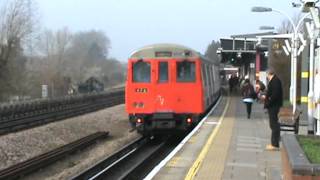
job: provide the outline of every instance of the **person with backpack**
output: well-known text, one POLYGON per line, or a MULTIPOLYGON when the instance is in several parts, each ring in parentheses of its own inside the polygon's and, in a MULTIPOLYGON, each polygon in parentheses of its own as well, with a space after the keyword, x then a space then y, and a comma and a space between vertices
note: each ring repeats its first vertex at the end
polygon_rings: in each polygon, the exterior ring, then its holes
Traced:
POLYGON ((255 98, 256 100, 256 95, 253 85, 251 84, 249 79, 245 79, 245 81, 241 90, 242 98, 243 96, 243 101, 246 105, 247 114, 247 118, 250 119, 252 108, 252 104, 254 100, 255 98))
POLYGON ((257 101, 260 101, 261 97, 266 94, 266 87, 263 82, 258 79, 256 81, 256 89, 255 87, 257 96, 257 101))

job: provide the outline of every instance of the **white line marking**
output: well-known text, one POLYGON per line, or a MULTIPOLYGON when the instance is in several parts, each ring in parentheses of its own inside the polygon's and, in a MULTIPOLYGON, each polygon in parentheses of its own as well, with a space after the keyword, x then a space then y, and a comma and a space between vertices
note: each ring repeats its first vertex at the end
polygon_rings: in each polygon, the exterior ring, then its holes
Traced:
POLYGON ((237 139, 238 142, 243 143, 250 143, 255 144, 260 143, 260 140, 256 140, 242 139, 237 139))
POLYGON ((260 152, 258 153, 264 152, 260 149, 253 148, 255 149, 251 148, 238 148, 235 150, 239 151, 252 152, 260 152))
POLYGON ((238 143, 237 146, 246 147, 252 147, 261 148, 261 144, 257 144, 245 143, 238 143))
POLYGON ((247 136, 238 136, 238 138, 243 139, 256 139, 260 140, 261 139, 257 137, 247 136))
POLYGON ((197 132, 204 122, 208 117, 216 108, 219 105, 222 98, 221 96, 216 104, 210 111, 190 133, 186 136, 172 152, 163 160, 155 167, 153 169, 144 179, 145 180, 150 180, 159 172, 161 168, 167 164, 171 159, 184 145, 193 135, 193 134, 197 132))
POLYGON ((257 168, 257 164, 245 163, 228 163, 227 166, 243 167, 253 168, 257 168))
POLYGON ((217 125, 221 123, 219 122, 214 122, 210 121, 212 122, 209 121, 207 122, 205 122, 205 124, 212 125, 217 125))

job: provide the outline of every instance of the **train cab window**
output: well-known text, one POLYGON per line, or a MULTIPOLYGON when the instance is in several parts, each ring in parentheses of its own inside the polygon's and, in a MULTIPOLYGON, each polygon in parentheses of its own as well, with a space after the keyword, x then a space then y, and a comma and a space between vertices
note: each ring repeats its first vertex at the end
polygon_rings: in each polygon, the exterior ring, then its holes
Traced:
POLYGON ((159 83, 163 83, 168 82, 168 62, 159 62, 159 75, 158 73, 159 77, 159 83))
POLYGON ((133 82, 140 82, 149 83, 151 79, 151 75, 150 70, 151 72, 151 66, 149 62, 145 62, 140 60, 134 63, 133 64, 133 82))
POLYGON ((177 82, 195 82, 195 62, 183 61, 181 62, 177 62, 177 82))

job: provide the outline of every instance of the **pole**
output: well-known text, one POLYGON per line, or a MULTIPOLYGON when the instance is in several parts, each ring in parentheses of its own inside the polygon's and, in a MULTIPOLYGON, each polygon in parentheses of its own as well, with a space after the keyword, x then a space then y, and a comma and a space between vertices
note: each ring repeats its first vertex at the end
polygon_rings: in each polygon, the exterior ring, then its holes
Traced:
POLYGON ((293 86, 294 78, 293 74, 294 74, 293 68, 294 70, 294 65, 293 61, 294 57, 294 33, 293 36, 291 40, 291 57, 290 66, 291 64, 290 69, 291 73, 290 80, 289 97, 291 104, 293 104, 293 86))
POLYGON ((315 42, 314 35, 314 23, 311 23, 310 32, 312 34, 309 34, 310 40, 310 57, 309 62, 310 60, 309 69, 309 83, 308 102, 308 134, 314 134, 314 121, 313 114, 314 110, 313 103, 314 91, 313 93, 314 85, 314 78, 313 80, 314 72, 314 49, 315 51, 314 42, 315 42))
POLYGON ((297 52, 298 38, 297 32, 295 29, 295 32, 293 36, 293 45, 292 43, 293 49, 293 53, 292 51, 293 57, 292 61, 293 67, 293 74, 291 74, 293 77, 292 88, 293 92, 292 93, 292 101, 293 109, 292 113, 294 114, 296 110, 296 103, 297 87, 297 52))
POLYGON ((299 20, 298 25, 294 27, 293 42, 293 61, 292 59, 293 67, 293 83, 290 84, 293 84, 292 102, 293 108, 293 113, 292 111, 293 115, 296 111, 297 101, 296 103, 297 91, 297 59, 298 55, 297 53, 299 44, 299 40, 298 33, 300 26, 306 17, 310 15, 310 13, 306 14, 299 20))
POLYGON ((279 13, 285 16, 286 16, 290 23, 292 27, 293 34, 291 46, 291 71, 290 86, 290 90, 289 88, 290 93, 289 97, 291 104, 293 104, 294 109, 293 112, 294 112, 296 104, 294 103, 296 98, 293 97, 295 92, 294 81, 295 81, 294 74, 294 60, 295 56, 296 56, 294 52, 295 52, 295 47, 296 49, 295 42, 295 36, 297 36, 296 31, 297 28, 296 27, 292 19, 289 15, 282 11, 277 9, 272 9, 272 11, 279 13))

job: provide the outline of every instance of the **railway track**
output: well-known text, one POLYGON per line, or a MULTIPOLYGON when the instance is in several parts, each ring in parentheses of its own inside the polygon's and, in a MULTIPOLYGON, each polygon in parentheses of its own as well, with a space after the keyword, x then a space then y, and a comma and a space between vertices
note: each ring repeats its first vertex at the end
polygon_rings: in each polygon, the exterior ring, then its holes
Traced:
POLYGON ((95 179, 141 179, 149 173, 152 169, 154 167, 179 143, 182 137, 175 137, 171 136, 160 140, 152 140, 149 138, 140 138, 128 145, 118 151, 112 155, 101 161, 77 175, 72 178, 73 180, 88 179, 92 180, 95 179))
POLYGON ((101 109, 113 106, 124 103, 124 89, 119 89, 112 92, 107 93, 90 95, 75 97, 68 97, 63 99, 47 100, 25 104, 20 104, 12 106, 5 106, 0 108, 0 135, 20 130, 29 128, 64 119, 76 116, 95 111, 101 109))
MULTIPOLYGON (((189 134, 188 130, 185 134, 175 135, 161 139, 152 140, 149 138, 142 138, 138 139, 130 144, 126 146, 107 158, 102 160, 91 167, 85 170, 72 178, 72 180, 88 179, 92 180, 97 179, 142 179, 148 175, 152 170, 157 165, 175 148, 181 143, 183 138, 185 138, 187 134, 192 137, 193 131, 189 134)), ((205 116, 213 108, 209 108, 207 112, 203 115, 205 116)), ((212 106, 219 102, 219 98, 212 106)))
POLYGON ((66 145, 58 148, 49 152, 45 153, 30 159, 12 166, 0 171, 0 179, 16 179, 24 176, 27 174, 37 170, 54 162, 62 158, 71 153, 75 152, 88 146, 92 144, 97 140, 99 139, 106 138, 109 134, 109 132, 97 132, 66 145))

